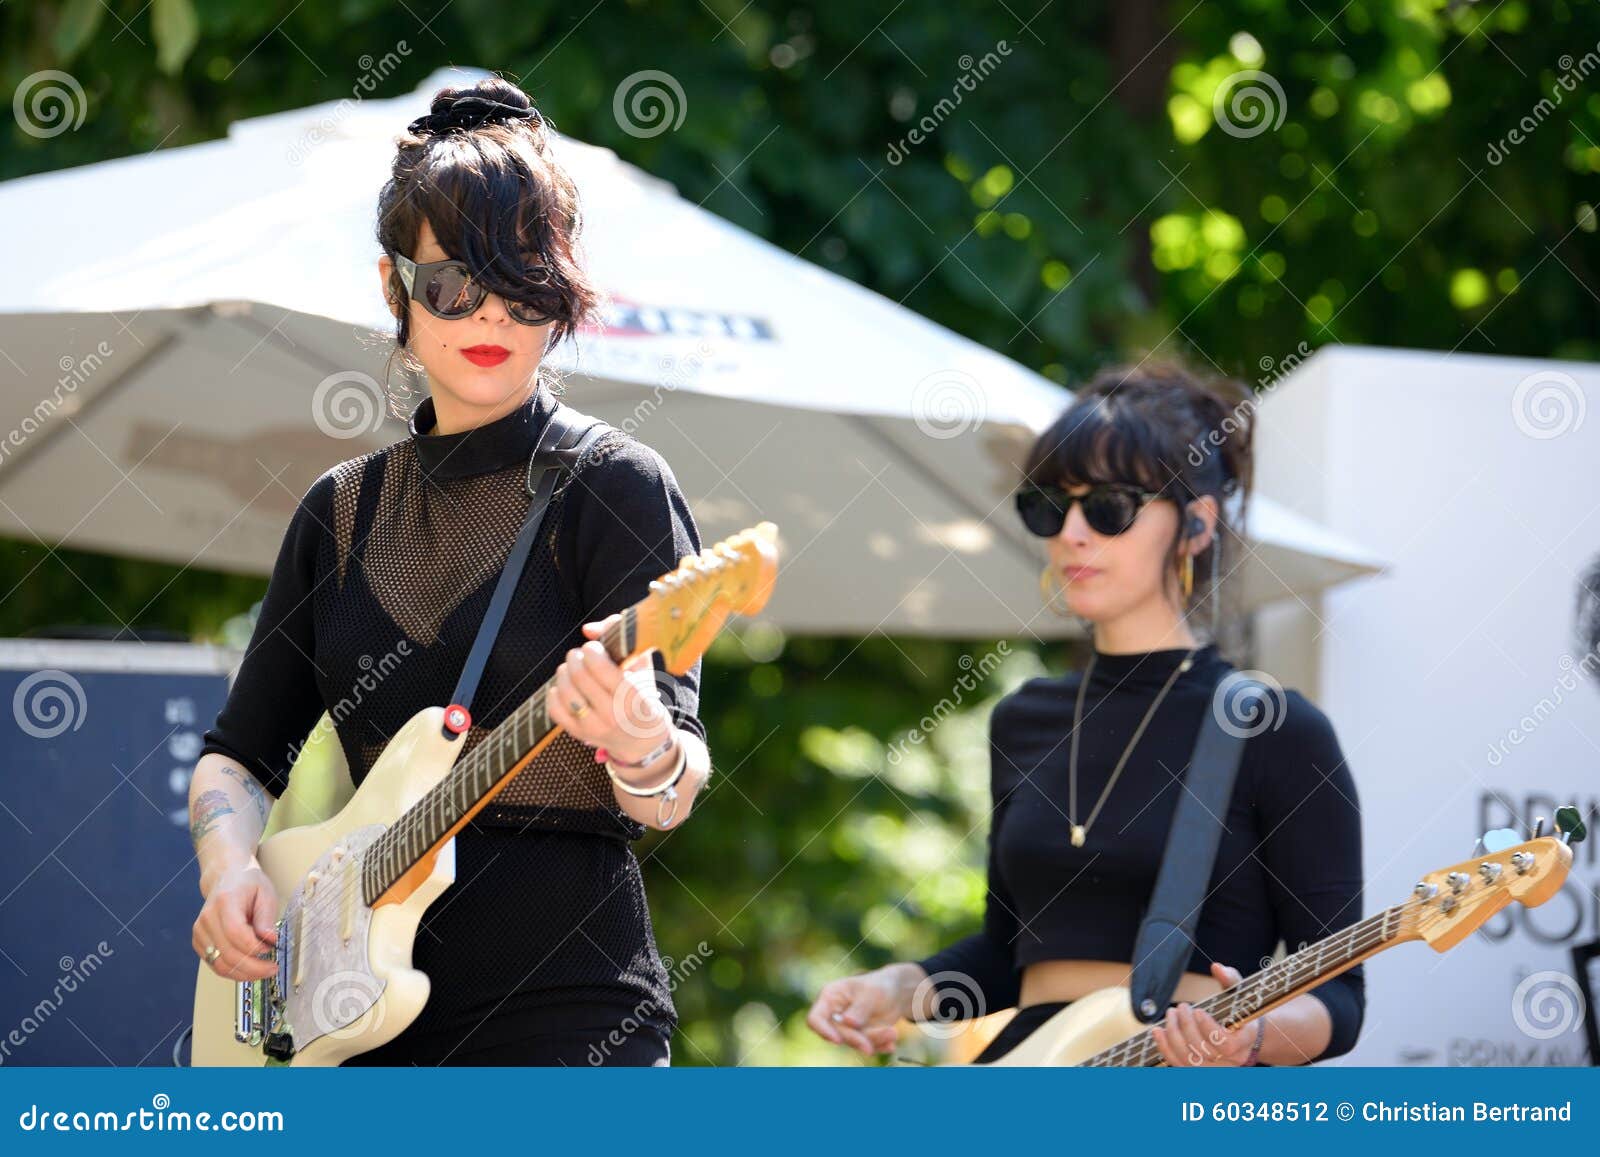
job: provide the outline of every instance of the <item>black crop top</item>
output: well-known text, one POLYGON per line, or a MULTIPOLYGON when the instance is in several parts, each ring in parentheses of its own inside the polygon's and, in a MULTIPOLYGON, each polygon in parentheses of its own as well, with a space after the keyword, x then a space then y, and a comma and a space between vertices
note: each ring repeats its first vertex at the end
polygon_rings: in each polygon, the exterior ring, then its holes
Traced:
MULTIPOLYGON (((1057 958, 1130 962, 1203 712, 1210 710, 1215 688, 1233 668, 1210 643, 1200 650, 1155 713, 1079 849, 1069 840, 1068 769, 1073 710, 1082 674, 1032 679, 998 702, 990 720, 992 815, 989 841, 987 906, 982 930, 918 962, 938 985, 941 1015, 960 1016, 979 992, 982 1012, 1016 1005, 1023 966, 1057 958)), ((1187 971, 1209 975, 1209 962, 1220 961, 1249 976, 1270 963, 1280 938, 1292 952, 1358 921, 1362 915, 1362 860, 1359 806, 1352 777, 1326 715, 1295 690, 1285 690, 1262 731, 1248 738, 1187 971)), ((1075 820, 1083 824, 1154 695, 1189 650, 1185 648, 1128 654, 1097 653, 1083 708, 1075 820)), ((1354 1046, 1364 1015, 1364 967, 1358 965, 1309 991, 1329 1008, 1332 1040, 1317 1060, 1342 1055, 1354 1046)))

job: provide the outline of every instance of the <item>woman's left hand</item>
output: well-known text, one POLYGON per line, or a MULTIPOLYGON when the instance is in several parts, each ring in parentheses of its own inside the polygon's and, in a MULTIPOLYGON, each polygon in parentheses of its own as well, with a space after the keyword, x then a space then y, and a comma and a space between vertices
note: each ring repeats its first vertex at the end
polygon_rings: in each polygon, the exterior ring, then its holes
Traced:
POLYGON ((674 726, 656 683, 652 652, 636 655, 621 666, 614 662, 597 638, 621 616, 613 615, 600 622, 584 623, 583 632, 591 640, 569 651, 556 673, 557 693, 548 705, 549 718, 585 745, 604 748, 619 760, 636 762, 667 738, 674 726))
MULTIPOLYGON (((1213 1067, 1242 1066, 1247 1062, 1258 1031, 1257 1024, 1251 1022, 1236 1030, 1226 1029, 1206 1011, 1187 1003, 1180 1003, 1168 1009, 1164 1025, 1152 1027, 1151 1033, 1167 1065, 1175 1067, 1209 1066, 1213 1067)), ((1213 975, 1227 988, 1239 983, 1243 976, 1238 970, 1214 961, 1211 966, 1213 975)))

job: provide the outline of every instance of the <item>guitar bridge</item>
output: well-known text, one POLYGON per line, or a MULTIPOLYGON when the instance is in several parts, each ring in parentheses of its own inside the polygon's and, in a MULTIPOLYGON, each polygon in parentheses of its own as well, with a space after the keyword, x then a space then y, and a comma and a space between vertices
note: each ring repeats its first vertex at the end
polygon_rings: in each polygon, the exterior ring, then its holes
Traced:
POLYGON ((283 1035, 284 989, 279 985, 292 958, 294 946, 287 919, 277 924, 277 939, 273 954, 278 968, 275 975, 257 980, 242 981, 237 984, 234 1035, 237 1042, 254 1047, 264 1047, 269 1055, 275 1055, 273 1041, 283 1035))

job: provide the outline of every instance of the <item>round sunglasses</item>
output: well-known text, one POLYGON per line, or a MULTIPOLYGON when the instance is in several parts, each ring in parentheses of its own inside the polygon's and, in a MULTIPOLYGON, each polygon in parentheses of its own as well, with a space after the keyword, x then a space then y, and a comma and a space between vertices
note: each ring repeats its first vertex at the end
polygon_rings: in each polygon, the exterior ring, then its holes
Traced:
MULTIPOLYGON (((479 307, 489 291, 482 283, 475 280, 464 262, 452 258, 426 263, 417 263, 402 254, 391 254, 408 294, 432 314, 444 320, 457 320, 468 316, 479 307)), ((555 320, 557 315, 537 305, 503 298, 508 313, 515 321, 527 325, 539 325, 555 320)))
POLYGON ((1026 484, 1018 489, 1015 496, 1017 510, 1024 524, 1030 532, 1040 537, 1054 537, 1060 533, 1073 504, 1081 502, 1085 520, 1093 531, 1103 535, 1118 535, 1128 531, 1146 504, 1164 495, 1131 484, 1115 483, 1092 484, 1082 495, 1072 495, 1063 487, 1026 484))

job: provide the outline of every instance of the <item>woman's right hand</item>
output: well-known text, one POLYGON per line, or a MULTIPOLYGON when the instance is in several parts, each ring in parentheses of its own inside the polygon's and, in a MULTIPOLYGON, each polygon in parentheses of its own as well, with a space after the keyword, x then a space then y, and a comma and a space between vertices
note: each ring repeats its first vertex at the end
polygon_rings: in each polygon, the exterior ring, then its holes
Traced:
POLYGON ((212 888, 194 925, 192 942, 195 952, 203 960, 208 945, 220 948, 220 955, 208 966, 221 977, 239 981, 261 979, 274 975, 278 968, 272 957, 277 939, 276 922, 278 903, 274 887, 263 870, 253 862, 225 873, 212 888))
POLYGON ((913 994, 927 975, 921 967, 912 963, 895 963, 863 974, 831 981, 821 989, 807 1016, 807 1025, 824 1040, 853 1048, 866 1056, 892 1051, 897 1041, 897 1023, 911 1016, 913 994))

